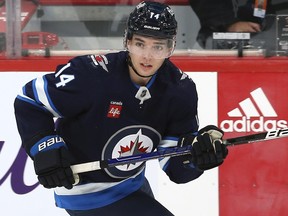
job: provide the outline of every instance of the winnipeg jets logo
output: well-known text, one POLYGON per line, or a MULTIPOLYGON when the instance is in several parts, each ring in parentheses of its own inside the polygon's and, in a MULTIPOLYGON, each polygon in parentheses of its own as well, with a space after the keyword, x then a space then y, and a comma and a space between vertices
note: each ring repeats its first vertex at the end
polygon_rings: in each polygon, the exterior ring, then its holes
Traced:
MULTIPOLYGON (((149 148, 150 147, 146 147, 142 146, 143 142, 144 141, 139 141, 141 134, 137 134, 136 139, 134 141, 130 141, 130 144, 125 146, 120 146, 119 157, 122 157, 134 155, 145 153, 147 153, 147 151, 149 148)), ((127 164, 127 168, 129 168, 130 164, 127 164)), ((141 129, 139 132, 141 133, 141 129)), ((135 165, 136 163, 132 164, 135 165)))
MULTIPOLYGON (((151 139, 144 134, 142 132, 143 129, 139 129, 136 134, 132 134, 121 139, 117 146, 115 146, 114 150, 112 154, 113 154, 112 158, 120 158, 125 156, 129 156, 151 152, 153 147, 153 143, 151 139)), ((121 165, 117 167, 120 170, 125 171, 129 171, 135 169, 143 164, 143 162, 138 162, 136 163, 132 163, 125 165, 121 165)))
MULTIPOLYGON (((159 143, 161 139, 161 135, 154 129, 148 126, 142 125, 132 125, 134 126, 129 126, 118 131, 109 139, 104 148, 102 154, 102 159, 105 160, 113 158, 118 158, 136 155, 152 152, 159 143)), ((124 165, 120 165, 115 167, 111 167, 106 169, 107 174, 114 178, 126 178, 141 172, 144 168, 145 164, 144 162, 137 162, 133 163, 129 163, 124 165)))

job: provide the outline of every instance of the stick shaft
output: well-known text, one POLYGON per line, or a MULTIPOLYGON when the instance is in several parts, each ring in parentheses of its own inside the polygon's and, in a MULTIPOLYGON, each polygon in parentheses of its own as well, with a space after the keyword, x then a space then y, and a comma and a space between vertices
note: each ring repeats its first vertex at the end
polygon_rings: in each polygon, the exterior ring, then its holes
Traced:
POLYGON ((181 147, 169 148, 149 153, 128 156, 117 158, 99 161, 97 161, 85 163, 74 165, 71 166, 73 173, 81 173, 91 171, 99 170, 104 168, 113 167, 126 164, 133 163, 148 161, 149 160, 162 158, 167 157, 171 157, 183 155, 191 154, 191 150, 192 146, 184 146, 186 147, 181 147))
POLYGON ((238 145, 242 144, 246 144, 256 142, 262 141, 275 139, 279 138, 286 137, 288 136, 288 128, 284 128, 282 129, 272 130, 255 134, 237 137, 224 140, 223 143, 228 146, 238 145))
MULTIPOLYGON (((74 174, 92 171, 99 170, 104 168, 113 167, 126 164, 133 163, 148 161, 149 160, 162 158, 167 157, 173 157, 183 155, 191 154, 192 146, 185 146, 183 147, 177 147, 160 150, 154 152, 137 155, 133 155, 124 157, 105 160, 85 163, 82 164, 72 165, 71 168, 74 174)), ((267 132, 263 132, 255 134, 243 136, 223 140, 223 143, 227 146, 231 146, 263 141, 286 137, 288 137, 288 128, 273 130, 267 132)))

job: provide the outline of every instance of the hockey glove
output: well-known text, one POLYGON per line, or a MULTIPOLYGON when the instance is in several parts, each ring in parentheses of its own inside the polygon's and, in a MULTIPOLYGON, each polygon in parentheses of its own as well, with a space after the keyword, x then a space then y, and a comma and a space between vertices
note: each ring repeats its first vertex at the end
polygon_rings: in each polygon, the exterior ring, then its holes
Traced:
POLYGON ((222 143, 222 139, 224 132, 217 127, 212 125, 209 125, 200 130, 199 131, 197 136, 188 135, 184 136, 181 140, 182 146, 189 144, 193 146, 191 151, 193 164, 201 170, 206 170, 211 169, 220 165, 224 162, 224 160, 228 154, 228 150, 226 146, 222 143))
POLYGON ((40 152, 34 156, 34 165, 35 171, 38 176, 38 181, 46 188, 52 188, 65 186, 64 187, 70 190, 73 186, 74 181, 75 183, 74 177, 72 171, 70 167, 70 156, 68 151, 66 147, 62 147, 40 152))
POLYGON ((70 189, 73 187, 73 183, 75 182, 72 171, 70 167, 71 156, 63 139, 57 135, 51 135, 45 136, 45 134, 35 137, 31 142, 25 145, 27 152, 34 162, 34 168, 36 173, 38 177, 39 182, 46 188, 52 188, 64 186, 65 188, 70 189))

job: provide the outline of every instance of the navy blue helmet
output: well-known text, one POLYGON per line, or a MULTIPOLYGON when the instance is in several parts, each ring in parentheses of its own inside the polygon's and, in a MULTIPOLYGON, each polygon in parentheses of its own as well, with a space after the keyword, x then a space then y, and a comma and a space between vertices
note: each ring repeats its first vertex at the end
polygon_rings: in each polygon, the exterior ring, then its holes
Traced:
POLYGON ((177 22, 175 18, 175 15, 172 9, 167 5, 161 3, 155 2, 143 1, 136 6, 134 10, 130 14, 127 23, 127 28, 125 34, 124 42, 124 46, 126 47, 127 39, 130 40, 133 34, 135 33, 139 35, 149 36, 164 39, 170 39, 175 40, 177 32, 177 22))

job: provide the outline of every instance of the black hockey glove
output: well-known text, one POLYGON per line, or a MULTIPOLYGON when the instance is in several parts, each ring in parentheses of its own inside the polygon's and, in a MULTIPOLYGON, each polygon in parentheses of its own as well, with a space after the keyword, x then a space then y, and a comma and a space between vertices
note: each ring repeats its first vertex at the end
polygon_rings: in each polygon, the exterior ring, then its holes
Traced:
POLYGON ((34 165, 35 171, 38 176, 39 182, 46 188, 52 188, 65 186, 64 187, 70 190, 73 186, 74 181, 75 183, 74 177, 72 171, 70 167, 70 156, 69 152, 66 147, 62 147, 58 148, 54 148, 46 151, 40 152, 34 156, 34 165))
POLYGON ((213 125, 209 125, 198 131, 198 135, 196 137, 192 135, 188 135, 184 136, 181 140, 181 146, 187 145, 189 144, 193 146, 191 151, 193 164, 201 170, 206 170, 211 169, 220 165, 224 162, 224 160, 228 154, 228 150, 226 146, 222 143, 222 139, 224 132, 217 127, 213 125))

